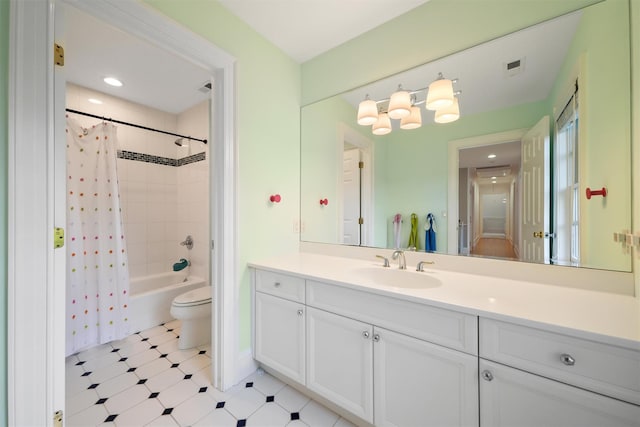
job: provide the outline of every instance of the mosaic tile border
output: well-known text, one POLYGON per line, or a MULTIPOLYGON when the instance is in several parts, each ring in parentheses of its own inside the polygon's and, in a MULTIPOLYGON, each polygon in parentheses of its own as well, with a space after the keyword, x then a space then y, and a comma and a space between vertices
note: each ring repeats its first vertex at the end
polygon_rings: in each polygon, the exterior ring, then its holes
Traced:
POLYGON ((197 162, 202 161, 206 159, 206 153, 204 152, 178 159, 175 159, 164 157, 141 153, 123 150, 118 150, 117 155, 118 158, 128 160, 138 161, 155 164, 178 167, 197 162))

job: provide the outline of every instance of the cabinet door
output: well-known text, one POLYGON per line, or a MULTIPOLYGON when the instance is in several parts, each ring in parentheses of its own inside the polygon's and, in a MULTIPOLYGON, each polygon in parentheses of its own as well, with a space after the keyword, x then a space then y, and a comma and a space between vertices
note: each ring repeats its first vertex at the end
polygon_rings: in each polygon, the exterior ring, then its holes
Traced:
POLYGON ((509 367, 480 359, 480 410, 482 426, 508 427, 525 426, 565 427, 640 426, 640 406, 630 404, 509 367))
POLYGON ((308 307, 307 312, 307 387, 313 391, 369 422, 373 422, 372 343, 372 326, 352 319, 308 307))
POLYGON ((375 327, 374 332, 374 366, 375 426, 478 426, 478 372, 477 357, 380 328, 375 327))
POLYGON ((262 293, 256 291, 255 298, 255 359, 298 382, 304 385, 305 377, 305 326, 304 305, 262 293))

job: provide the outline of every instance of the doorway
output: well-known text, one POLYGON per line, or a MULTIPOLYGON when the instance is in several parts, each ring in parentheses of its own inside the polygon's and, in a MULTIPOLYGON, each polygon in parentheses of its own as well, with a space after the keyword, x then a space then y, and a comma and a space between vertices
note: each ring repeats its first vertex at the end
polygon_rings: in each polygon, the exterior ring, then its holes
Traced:
MULTIPOLYGON (((29 242, 25 244, 9 243, 9 302, 8 370, 10 422, 21 425, 47 425, 53 413, 64 406, 64 309, 64 274, 63 251, 53 250, 53 233, 47 232, 65 223, 58 214, 56 206, 64 205, 54 182, 64 178, 64 158, 56 142, 55 133, 61 131, 60 126, 54 126, 54 112, 64 111, 64 105, 59 104, 60 96, 54 96, 54 68, 51 51, 54 39, 48 28, 64 29, 61 11, 62 1, 30 2, 12 1, 11 6, 11 64, 9 108, 13 115, 9 133, 9 149, 12 154, 9 173, 9 206, 15 207, 9 212, 10 234, 13 242, 29 242), (34 263, 44 267, 40 269, 30 268, 34 263), (46 384, 35 390, 32 384, 46 384), (25 56, 20 52, 34 52, 25 56)), ((73 6, 156 45, 163 46, 178 57, 193 60, 211 72, 214 92, 221 95, 213 99, 212 159, 216 163, 235 158, 233 78, 234 58, 136 1, 121 0, 117 2, 70 2, 73 6)), ((214 170, 211 189, 212 198, 221 202, 211 207, 212 215, 220 219, 212 224, 212 238, 216 243, 216 250, 210 253, 214 283, 220 284, 214 289, 214 359, 213 370, 214 386, 226 389, 236 381, 234 361, 237 357, 234 332, 237 322, 234 286, 237 269, 235 242, 232 237, 236 228, 234 204, 230 195, 235 193, 234 160, 214 170)))

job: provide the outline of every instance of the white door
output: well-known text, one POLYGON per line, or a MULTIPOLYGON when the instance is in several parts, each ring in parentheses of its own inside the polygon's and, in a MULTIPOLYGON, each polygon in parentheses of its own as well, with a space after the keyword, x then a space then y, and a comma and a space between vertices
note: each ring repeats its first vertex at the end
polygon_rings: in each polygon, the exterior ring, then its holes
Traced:
POLYGON ((373 422, 373 365, 372 326, 368 324, 313 308, 307 306, 307 387, 322 396, 368 422, 373 422))
POLYGON ((478 426, 479 413, 478 400, 478 378, 477 357, 443 347, 407 336, 376 327, 374 331, 374 367, 375 425, 388 427, 421 426, 478 426))
POLYGON ((360 228, 359 219, 361 215, 361 179, 359 165, 361 158, 361 153, 359 149, 352 149, 343 151, 343 239, 342 243, 352 245, 360 245, 360 228))
POLYGON ((640 426, 640 407, 535 375, 499 364, 480 359, 480 424, 484 426, 503 427, 541 427, 565 427, 640 426))
POLYGON ((255 358, 301 384, 305 383, 305 326, 304 305, 259 292, 255 293, 255 358))
POLYGON ((548 178, 546 178, 549 156, 549 117, 545 116, 522 137, 522 212, 521 235, 522 243, 521 248, 523 261, 541 263, 549 261, 549 249, 544 239, 545 231, 549 231, 549 193, 548 178))

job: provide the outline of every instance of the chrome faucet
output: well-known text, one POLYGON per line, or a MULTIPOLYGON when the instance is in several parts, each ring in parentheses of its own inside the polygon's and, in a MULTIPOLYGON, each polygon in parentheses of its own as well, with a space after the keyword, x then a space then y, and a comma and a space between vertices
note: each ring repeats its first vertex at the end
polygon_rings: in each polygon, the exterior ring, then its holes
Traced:
POLYGON ((398 261, 399 269, 404 270, 406 269, 406 261, 404 253, 402 250, 395 250, 392 255, 392 259, 394 260, 398 259, 398 261))
POLYGON ((423 269, 424 265, 429 264, 435 264, 435 262, 433 261, 421 261, 417 263, 416 271, 421 272, 425 271, 423 269))
POLYGON ((193 247, 193 239, 191 235, 187 235, 186 239, 182 242, 179 245, 186 246, 188 250, 191 250, 193 247))

